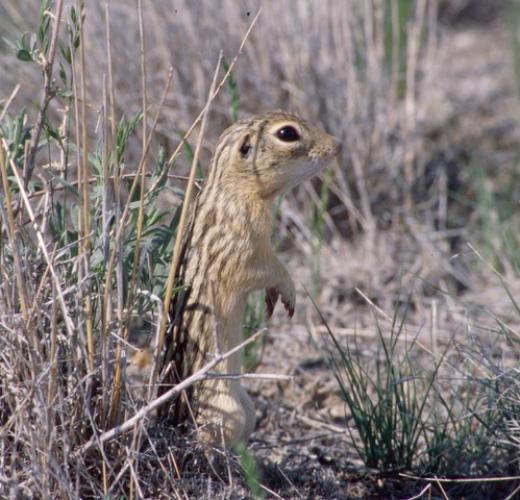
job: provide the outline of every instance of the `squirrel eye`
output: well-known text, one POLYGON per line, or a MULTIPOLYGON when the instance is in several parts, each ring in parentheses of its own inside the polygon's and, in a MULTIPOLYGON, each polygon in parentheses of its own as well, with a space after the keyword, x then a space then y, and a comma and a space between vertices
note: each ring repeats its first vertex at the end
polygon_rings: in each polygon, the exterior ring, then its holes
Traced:
POLYGON ((296 141, 300 139, 300 136, 298 132, 294 127, 290 126, 285 126, 281 128, 276 132, 276 136, 281 140, 285 142, 292 142, 296 141))

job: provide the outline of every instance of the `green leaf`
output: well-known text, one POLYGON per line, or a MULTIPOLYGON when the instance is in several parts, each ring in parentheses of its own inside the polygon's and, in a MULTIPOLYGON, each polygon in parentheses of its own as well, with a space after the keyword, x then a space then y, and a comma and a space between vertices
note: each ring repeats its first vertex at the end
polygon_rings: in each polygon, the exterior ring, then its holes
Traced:
POLYGON ((31 47, 30 42, 30 37, 29 33, 23 33, 22 37, 20 41, 20 46, 21 48, 26 50, 30 50, 31 47))
POLYGON ((67 75, 64 67, 62 63, 60 61, 59 66, 59 75, 61 79, 64 84, 67 84, 67 75))
POLYGON ((64 98, 69 98, 73 97, 74 93, 70 90, 60 90, 55 93, 56 96, 64 98))
POLYGON ((260 474, 256 463, 252 455, 243 443, 240 443, 235 446, 235 450, 239 457, 241 467, 242 467, 246 483, 251 493, 252 498, 257 499, 261 499, 265 498, 264 492, 262 490, 260 484, 260 474))
POLYGON ((74 184, 72 184, 65 179, 51 171, 52 170, 48 170, 47 172, 48 174, 52 179, 54 181, 58 184, 62 185, 63 187, 75 196, 78 197, 80 196, 79 192, 74 184))
POLYGON ((28 51, 24 49, 21 49, 17 51, 17 58, 22 61, 27 62, 29 62, 33 60, 32 56, 29 51, 28 51))
POLYGON ((76 11, 74 7, 71 7, 70 12, 70 17, 72 21, 72 23, 76 25, 77 23, 77 16, 76 11))
POLYGON ((62 56, 69 65, 72 64, 72 56, 71 52, 70 47, 66 47, 60 44, 59 47, 60 52, 62 56))
POLYGON ((38 29, 38 34, 37 32, 38 40, 43 47, 48 44, 47 35, 50 27, 51 17, 48 12, 45 11, 40 14, 40 25, 38 29))
MULTIPOLYGON (((238 112, 239 100, 238 87, 235 79, 232 72, 231 72, 227 81, 227 90, 230 97, 230 115, 233 122, 236 122, 238 118, 238 112)), ((223 59, 222 63, 226 72, 228 71, 230 66, 227 61, 223 59)))

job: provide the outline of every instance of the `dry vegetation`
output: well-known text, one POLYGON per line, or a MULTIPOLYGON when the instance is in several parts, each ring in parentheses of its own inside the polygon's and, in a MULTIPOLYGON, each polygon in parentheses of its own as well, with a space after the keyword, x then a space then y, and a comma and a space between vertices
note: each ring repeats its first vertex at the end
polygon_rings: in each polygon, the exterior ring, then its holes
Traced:
MULTIPOLYGON (((0 271, 0 496, 14 498, 241 498, 249 496, 279 498, 512 498, 520 492, 520 247, 519 178, 520 6, 487 0, 349 0, 265 2, 227 0, 194 2, 172 0, 92 2, 5 0, 0 5, 0 271), (290 193, 280 202, 275 240, 288 267, 300 282, 298 310, 292 323, 276 315, 261 341, 247 346, 246 363, 256 371, 295 376, 292 381, 252 380, 248 383, 258 408, 258 426, 250 445, 236 453, 202 449, 143 410, 143 399, 154 399, 148 377, 135 366, 125 369, 128 357, 160 331, 164 295, 187 174, 192 164, 202 178, 219 132, 238 116, 278 107, 298 112, 343 140, 342 158, 317 180, 290 193), (224 58, 202 141, 200 162, 193 161, 198 127, 221 50, 224 58)), ((264 326, 261 297, 249 304, 245 332, 264 326)))

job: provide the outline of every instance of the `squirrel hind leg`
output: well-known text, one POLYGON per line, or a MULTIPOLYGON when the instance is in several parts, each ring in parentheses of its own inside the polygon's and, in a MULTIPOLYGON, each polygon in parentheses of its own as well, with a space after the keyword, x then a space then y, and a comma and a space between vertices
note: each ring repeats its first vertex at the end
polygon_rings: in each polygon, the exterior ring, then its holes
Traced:
POLYGON ((199 428, 199 440, 206 444, 230 447, 240 442, 247 442, 255 427, 255 414, 253 402, 242 387, 238 385, 231 387, 227 384, 218 384, 215 388, 205 391, 205 400, 201 404, 197 421, 199 428))

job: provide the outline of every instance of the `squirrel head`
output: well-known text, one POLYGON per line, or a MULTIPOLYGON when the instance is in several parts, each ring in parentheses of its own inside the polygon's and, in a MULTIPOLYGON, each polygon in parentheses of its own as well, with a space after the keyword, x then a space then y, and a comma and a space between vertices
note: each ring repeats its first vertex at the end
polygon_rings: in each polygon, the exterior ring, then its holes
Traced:
POLYGON ((236 188, 265 199, 271 199, 313 176, 332 161, 340 153, 341 145, 337 139, 293 114, 280 111, 274 111, 239 121, 229 128, 222 134, 215 152, 213 170, 210 174, 209 181, 236 188))

